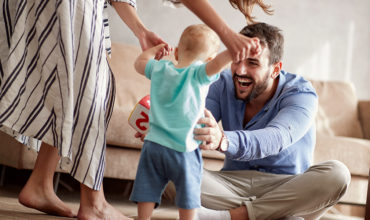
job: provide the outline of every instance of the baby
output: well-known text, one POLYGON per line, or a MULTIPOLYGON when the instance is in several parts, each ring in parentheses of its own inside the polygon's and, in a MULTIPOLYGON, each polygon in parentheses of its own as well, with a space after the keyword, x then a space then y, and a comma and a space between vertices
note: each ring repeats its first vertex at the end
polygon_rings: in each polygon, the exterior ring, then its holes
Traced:
POLYGON ((188 26, 182 34, 178 46, 175 50, 175 56, 177 64, 167 60, 158 61, 153 58, 165 52, 164 44, 152 48, 145 51, 136 59, 135 66, 137 72, 144 75, 151 80, 149 124, 149 131, 145 138, 138 169, 130 200, 138 203, 138 219, 150 219, 153 209, 160 203, 162 194, 168 182, 172 181, 176 188, 176 204, 179 209, 180 219, 193 219, 195 215, 195 210, 200 207, 200 191, 203 163, 198 141, 194 139, 193 130, 198 126, 197 121, 204 115, 205 101, 210 84, 219 78, 219 74, 231 61, 231 56, 227 50, 217 55, 220 41, 216 33, 204 24, 188 26))

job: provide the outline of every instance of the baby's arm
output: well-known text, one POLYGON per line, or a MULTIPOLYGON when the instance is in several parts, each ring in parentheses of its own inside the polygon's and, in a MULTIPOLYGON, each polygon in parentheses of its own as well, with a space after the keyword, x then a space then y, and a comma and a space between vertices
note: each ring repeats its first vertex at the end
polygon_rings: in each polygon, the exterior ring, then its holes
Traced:
POLYGON ((165 53, 165 55, 169 53, 165 50, 166 44, 160 44, 156 46, 142 52, 137 58, 134 65, 137 72, 143 75, 145 75, 145 68, 148 61, 153 58, 162 57, 165 53), (162 55, 162 56, 159 56, 159 54, 162 55))
POLYGON ((209 76, 211 76, 220 72, 232 61, 232 58, 230 52, 227 50, 226 50, 219 54, 213 59, 206 64, 206 74, 209 76))

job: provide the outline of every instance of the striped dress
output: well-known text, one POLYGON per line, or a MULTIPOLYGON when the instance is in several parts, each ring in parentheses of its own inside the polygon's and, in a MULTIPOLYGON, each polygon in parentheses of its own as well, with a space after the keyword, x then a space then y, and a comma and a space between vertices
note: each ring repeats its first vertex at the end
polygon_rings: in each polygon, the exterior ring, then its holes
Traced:
MULTIPOLYGON (((115 85, 114 78, 107 63, 105 50, 110 52, 109 32, 107 24, 108 20, 104 15, 105 0, 0 0, 0 129, 16 138, 33 149, 39 150, 41 141, 56 147, 62 159, 59 165, 78 181, 95 190, 100 190, 104 172, 106 140, 105 134, 112 111, 114 101, 115 85)), ((120 0, 131 4, 135 7, 135 0, 120 0)))

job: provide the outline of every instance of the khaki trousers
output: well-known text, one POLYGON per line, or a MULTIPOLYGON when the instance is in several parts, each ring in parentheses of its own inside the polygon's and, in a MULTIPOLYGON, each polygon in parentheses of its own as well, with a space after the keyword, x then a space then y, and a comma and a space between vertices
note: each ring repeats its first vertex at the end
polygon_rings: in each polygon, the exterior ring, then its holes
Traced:
POLYGON ((344 194, 350 182, 350 174, 348 169, 343 163, 334 160, 321 163, 310 167, 305 173, 297 175, 279 175, 247 170, 235 171, 214 171, 204 170, 201 193, 202 206, 210 209, 221 210, 227 210, 245 205, 246 206, 250 220, 254 220, 277 219, 289 216, 299 216, 305 219, 318 219, 332 206, 337 203, 344 194))

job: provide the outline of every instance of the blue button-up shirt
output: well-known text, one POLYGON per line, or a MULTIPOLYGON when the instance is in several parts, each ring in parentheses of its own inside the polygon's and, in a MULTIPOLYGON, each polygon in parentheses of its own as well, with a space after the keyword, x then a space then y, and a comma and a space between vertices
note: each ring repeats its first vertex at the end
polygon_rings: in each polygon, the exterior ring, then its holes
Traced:
POLYGON ((312 163, 313 152, 315 144, 315 129, 314 120, 318 104, 318 99, 315 91, 311 83, 300 76, 282 71, 279 76, 279 83, 276 91, 272 99, 268 101, 262 109, 243 127, 243 122, 246 105, 246 101, 236 99, 233 80, 230 70, 225 70, 221 75, 219 80, 212 84, 209 90, 206 102, 206 107, 210 110, 217 121, 221 120, 225 134, 229 141, 229 145, 228 149, 225 153, 225 160, 223 170, 256 170, 264 172, 280 174, 295 174, 304 172, 312 163))

